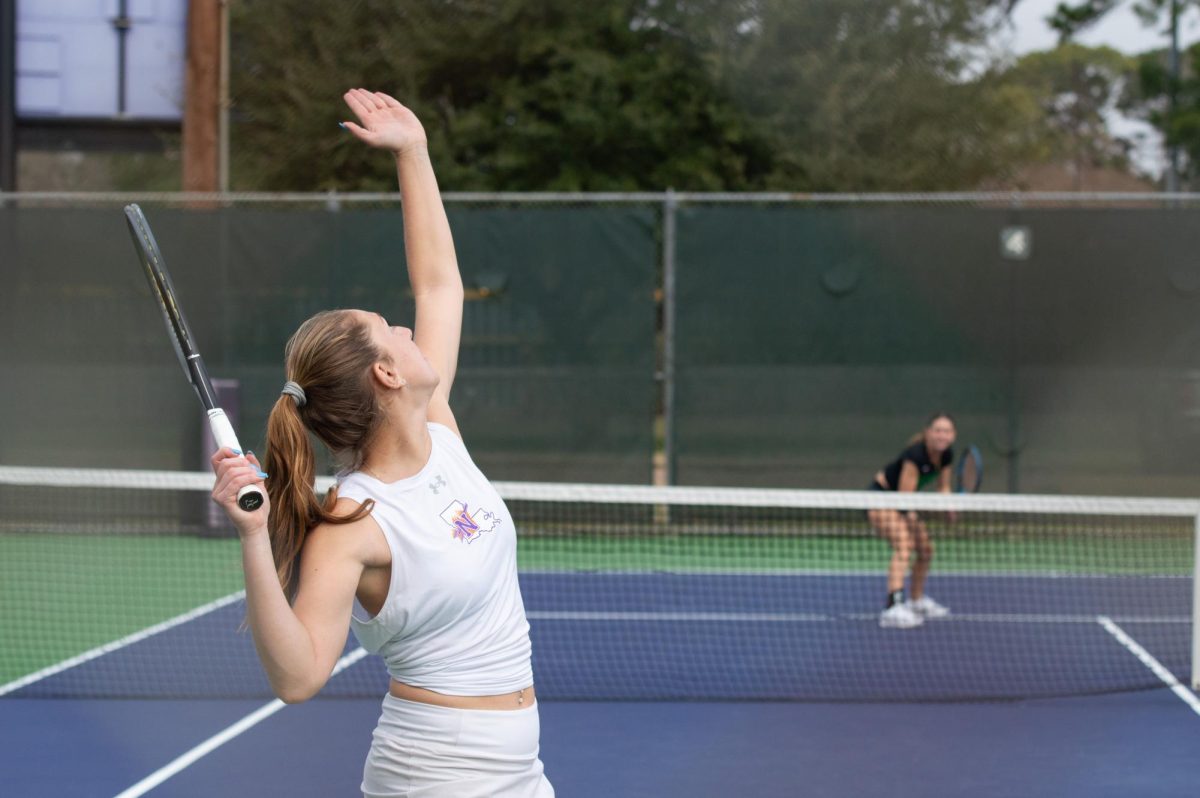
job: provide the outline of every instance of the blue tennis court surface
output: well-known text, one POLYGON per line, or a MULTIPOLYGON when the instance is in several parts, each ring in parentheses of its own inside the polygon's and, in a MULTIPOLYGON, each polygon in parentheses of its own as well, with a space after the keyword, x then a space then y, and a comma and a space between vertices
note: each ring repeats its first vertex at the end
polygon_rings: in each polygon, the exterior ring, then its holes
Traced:
MULTIPOLYGON (((1105 618, 1151 651, 1165 668, 1185 680, 1189 668, 1191 578, 1153 577, 939 575, 930 587, 954 610, 950 617, 907 632, 877 627, 881 580, 878 574, 701 574, 523 573, 520 578, 531 627, 539 695, 545 700, 944 700, 1046 697, 1158 687, 1162 682, 1117 641, 1105 618), (888 672, 892 663, 908 663, 904 673, 888 672)), ((15 697, 227 698, 271 696, 248 634, 238 630, 245 613, 241 601, 225 601, 174 625, 7 692, 15 697)), ((323 693, 337 697, 373 696, 386 690, 386 675, 379 660, 369 657, 330 682, 323 693)))
MULTIPOLYGON (((694 796, 1200 795, 1200 703, 1182 686, 1166 689, 1163 678, 1184 680, 1189 661, 1191 579, 1163 577, 1052 577, 937 575, 929 587, 955 611, 951 618, 908 631, 882 630, 876 625, 878 574, 603 574, 525 573, 521 579, 532 628, 547 772, 561 796, 694 796), (980 694, 1017 700, 968 703, 945 700, 980 694), (1160 614, 1131 614, 1135 599, 1160 614)), ((265 687, 248 634, 237 633, 243 609, 234 601, 7 691, 0 701, 0 746, 7 796, 354 795, 386 681, 381 665, 372 658, 357 660, 332 678, 321 699, 290 708, 260 697, 265 687), (197 640, 229 642, 206 656, 192 645, 197 640), (123 698, 91 698, 98 691, 123 698)))

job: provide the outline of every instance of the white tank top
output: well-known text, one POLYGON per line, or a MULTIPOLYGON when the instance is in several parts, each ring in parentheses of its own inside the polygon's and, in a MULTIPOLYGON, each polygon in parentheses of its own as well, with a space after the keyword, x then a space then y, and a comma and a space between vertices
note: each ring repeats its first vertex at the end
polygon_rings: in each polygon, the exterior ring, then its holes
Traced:
POLYGON ((391 676, 402 683, 451 695, 495 695, 519 690, 532 684, 529 629, 517 580, 516 537, 513 521, 502 499, 473 462, 461 440, 446 426, 428 423, 433 446, 428 463, 417 475, 388 484, 359 471, 340 479, 338 495, 361 503, 369 498, 376 502, 371 514, 383 531, 392 555, 390 588, 383 607, 374 618, 352 617, 351 627, 364 650, 382 655, 391 676))

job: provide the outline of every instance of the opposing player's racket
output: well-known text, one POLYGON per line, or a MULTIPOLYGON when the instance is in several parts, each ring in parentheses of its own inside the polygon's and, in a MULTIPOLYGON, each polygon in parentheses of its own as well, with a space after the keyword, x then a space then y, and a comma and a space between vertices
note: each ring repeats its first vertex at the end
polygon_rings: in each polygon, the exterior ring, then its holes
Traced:
POLYGON ((960 493, 974 493, 980 489, 983 477, 983 462, 981 453, 977 446, 969 445, 955 467, 955 490, 960 493))
MULTIPOLYGON (((213 387, 177 299, 160 250, 143 213, 137 204, 130 204, 124 208, 127 223, 146 276, 163 313, 169 335, 185 374, 195 390, 206 412, 214 440, 219 447, 242 451, 236 435, 225 413, 216 403, 213 387)), ((241 509, 248 512, 254 511, 263 505, 264 499, 260 489, 253 485, 242 488, 238 493, 237 502, 241 509)))

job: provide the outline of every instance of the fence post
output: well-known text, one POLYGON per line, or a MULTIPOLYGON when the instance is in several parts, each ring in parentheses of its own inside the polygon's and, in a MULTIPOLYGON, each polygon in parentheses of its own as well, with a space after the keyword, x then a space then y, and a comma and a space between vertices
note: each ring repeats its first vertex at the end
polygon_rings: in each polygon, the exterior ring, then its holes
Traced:
MULTIPOLYGON (((1022 364, 1021 331, 1020 317, 1022 306, 1019 290, 1020 282, 1020 268, 1029 256, 1029 234, 1027 230, 1024 249, 1019 250, 1002 237, 1001 255, 1002 265, 1008 269, 1008 402, 1007 425, 1007 464, 1008 468, 1007 491, 1012 494, 1018 493, 1020 488, 1020 457, 1023 446, 1022 437, 1021 368, 1022 364)), ((1018 195, 1014 194, 1010 203, 1009 215, 1011 228, 1020 228, 1022 203, 1018 195)))
POLYGON ((675 339, 676 305, 676 216, 678 201, 674 189, 668 189, 663 200, 663 233, 662 256, 663 291, 662 297, 663 309, 663 348, 662 393, 665 477, 666 485, 676 485, 675 408, 675 339))

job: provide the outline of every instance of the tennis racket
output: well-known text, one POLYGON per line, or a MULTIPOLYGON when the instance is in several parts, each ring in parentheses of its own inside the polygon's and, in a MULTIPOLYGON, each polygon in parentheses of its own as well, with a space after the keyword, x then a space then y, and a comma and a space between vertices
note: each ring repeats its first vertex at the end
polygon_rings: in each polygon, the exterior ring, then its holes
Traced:
POLYGON ((970 444, 964 451, 955 468, 955 490, 960 493, 974 493, 980 489, 983 477, 983 462, 981 453, 978 447, 970 444))
MULTIPOLYGON (((224 411, 217 405, 213 388, 202 359, 178 302, 160 250, 144 214, 137 204, 130 204, 124 208, 127 223, 146 276, 163 314, 172 344, 187 378, 194 388, 206 412, 213 438, 218 447, 242 451, 236 435, 224 411)), ((264 505, 264 497, 257 486, 247 486, 238 491, 237 502, 242 511, 251 512, 264 505)))

